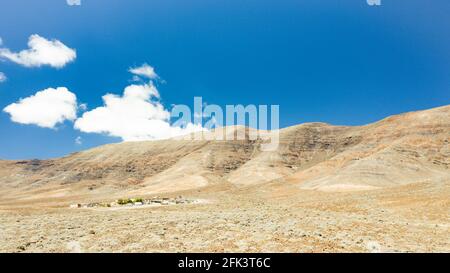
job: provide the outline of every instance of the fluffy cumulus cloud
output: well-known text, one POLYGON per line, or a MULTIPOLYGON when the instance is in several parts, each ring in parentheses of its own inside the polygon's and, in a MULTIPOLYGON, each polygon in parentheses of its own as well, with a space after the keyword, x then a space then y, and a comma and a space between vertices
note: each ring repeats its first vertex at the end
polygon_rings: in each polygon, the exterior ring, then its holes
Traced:
POLYGON ((107 94, 103 96, 104 106, 99 107, 84 113, 75 123, 75 128, 86 133, 101 133, 116 137, 120 137, 125 141, 134 141, 162 139, 185 134, 195 131, 202 130, 201 126, 197 126, 190 124, 183 128, 171 126, 169 121, 170 114, 159 101, 159 93, 155 86, 151 83, 140 85, 130 85, 125 88, 122 96, 111 94, 107 94))
POLYGON ((6 75, 2 72, 0 72, 0 83, 1 83, 7 80, 7 79, 6 75))
POLYGON ((46 128, 54 128, 57 124, 62 123, 66 120, 75 120, 77 113, 77 101, 76 96, 65 87, 59 87, 58 89, 50 88, 37 92, 36 94, 26 98, 21 99, 17 102, 9 105, 2 110, 9 114, 13 122, 24 124, 31 124, 46 128))
POLYGON ((81 0, 66 0, 67 4, 71 6, 80 6, 81 4, 81 0))
POLYGON ((36 34, 29 36, 28 49, 17 52, 13 52, 7 48, 0 48, 0 58, 4 58, 21 65, 28 67, 38 67, 46 65, 56 68, 62 68, 67 64, 75 60, 76 56, 76 51, 68 47, 58 40, 48 40, 36 34))
POLYGON ((141 76, 150 79, 154 79, 158 78, 158 76, 155 71, 153 67, 145 63, 144 64, 138 67, 133 67, 129 69, 129 72, 137 76, 141 76))
MULTIPOLYGON (((9 114, 13 122, 24 124, 31 124, 46 128, 54 128, 65 121, 74 121, 74 128, 85 133, 96 133, 119 137, 124 141, 136 141, 164 139, 203 130, 202 126, 189 123, 182 127, 170 125, 170 112, 160 103, 160 94, 151 80, 147 83, 131 84, 125 88, 122 95, 110 94, 103 95, 103 106, 87 110, 87 104, 78 105, 76 95, 64 87, 44 89, 29 97, 20 100, 5 107, 3 111, 9 114), (78 117, 77 112, 82 113, 81 117, 78 117)), ((131 69, 133 74, 154 79, 158 76, 148 64, 141 67, 131 69)), ((78 145, 82 144, 82 137, 77 137, 74 142, 78 145)))

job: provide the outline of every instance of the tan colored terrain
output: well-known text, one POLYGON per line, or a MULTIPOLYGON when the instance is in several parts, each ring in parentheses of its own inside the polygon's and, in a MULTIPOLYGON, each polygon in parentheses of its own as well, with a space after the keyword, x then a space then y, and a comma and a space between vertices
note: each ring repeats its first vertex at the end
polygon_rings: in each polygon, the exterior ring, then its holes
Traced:
MULTIPOLYGON (((261 152, 262 140, 186 140, 176 139, 147 142, 131 142, 107 145, 61 158, 46 160, 0 161, 0 251, 18 252, 113 251, 221 251, 305 252, 376 251, 425 251, 450 252, 450 105, 439 108, 393 116, 372 124, 357 127, 335 126, 322 123, 303 124, 280 130, 280 147, 275 151, 261 152), (154 207, 68 208, 72 203, 108 202, 125 197, 151 197, 156 195, 170 197, 181 195, 186 198, 203 201, 198 203, 154 207)), ((255 134, 254 130, 234 126, 232 133, 255 134)))

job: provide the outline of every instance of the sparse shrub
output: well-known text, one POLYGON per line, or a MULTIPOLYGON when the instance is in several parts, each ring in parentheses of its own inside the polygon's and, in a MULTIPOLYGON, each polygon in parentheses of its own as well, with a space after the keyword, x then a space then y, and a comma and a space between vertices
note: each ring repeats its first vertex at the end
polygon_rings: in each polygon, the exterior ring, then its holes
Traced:
POLYGON ((131 203, 133 202, 129 199, 118 199, 117 202, 119 205, 125 205, 129 203, 131 203))
POLYGON ((117 202, 119 205, 124 205, 132 203, 140 202, 143 203, 143 198, 130 198, 132 199, 126 198, 128 199, 118 199, 117 202))

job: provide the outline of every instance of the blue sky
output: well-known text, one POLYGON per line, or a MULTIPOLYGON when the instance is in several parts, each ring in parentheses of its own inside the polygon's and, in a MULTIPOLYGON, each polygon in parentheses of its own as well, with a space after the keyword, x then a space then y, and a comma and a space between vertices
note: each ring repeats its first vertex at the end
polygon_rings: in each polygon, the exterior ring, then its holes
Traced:
MULTIPOLYGON (((4 47, 16 52, 26 49, 30 35, 36 34, 47 39, 56 39, 68 47, 76 50, 76 59, 59 69, 46 65, 39 67, 27 67, 5 59, 0 59, 0 70, 8 79, 0 84, 0 109, 47 88, 65 87, 76 95, 78 103, 86 103, 89 111, 103 105, 102 96, 108 93, 121 95, 124 88, 132 83, 128 69, 146 63, 154 67, 160 78, 155 84, 161 96, 160 101, 168 110, 172 104, 193 104, 193 96, 202 96, 204 101, 214 104, 280 104, 280 127, 313 121, 320 121, 334 124, 357 125, 369 123, 393 114, 450 104, 450 0, 423 1, 419 0, 402 1, 382 0, 382 6, 368 6, 365 0, 299 0, 293 1, 235 0, 189 0, 185 1, 165 0, 82 0, 81 6, 68 6, 65 0, 5 0, 0 3, 0 36, 4 47)), ((0 159, 50 158, 111 142, 120 142, 120 138, 76 130, 72 121, 65 121, 52 129, 12 122, 8 113, 1 111, 0 116, 0 159), (75 142, 76 137, 81 137, 81 144, 75 142)))

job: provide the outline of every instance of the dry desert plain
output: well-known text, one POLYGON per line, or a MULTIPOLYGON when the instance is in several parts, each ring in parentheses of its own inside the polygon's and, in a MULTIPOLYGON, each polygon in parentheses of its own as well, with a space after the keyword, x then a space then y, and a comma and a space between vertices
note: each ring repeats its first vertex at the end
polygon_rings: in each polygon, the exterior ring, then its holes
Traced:
POLYGON ((43 160, 0 161, 0 252, 450 252, 450 105, 432 109, 393 116, 365 126, 334 126, 322 123, 308 123, 279 130, 280 144, 276 151, 261 151, 262 140, 248 137, 256 131, 243 127, 233 127, 227 133, 243 132, 247 137, 243 140, 192 140, 180 139, 112 144, 72 154, 62 158, 43 160), (135 204, 115 205, 118 198, 138 198, 169 201, 151 203, 139 202, 135 204))

